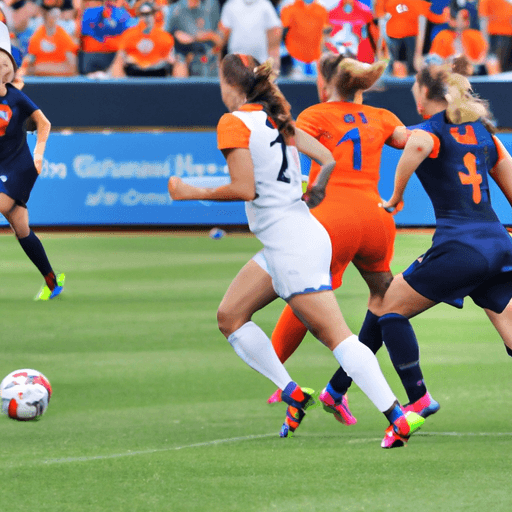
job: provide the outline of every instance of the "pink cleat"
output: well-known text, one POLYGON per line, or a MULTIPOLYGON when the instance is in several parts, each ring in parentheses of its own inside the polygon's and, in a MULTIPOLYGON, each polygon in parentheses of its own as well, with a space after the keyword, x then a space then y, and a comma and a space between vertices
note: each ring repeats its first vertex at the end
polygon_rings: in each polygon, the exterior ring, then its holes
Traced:
POLYGON ((418 430, 419 430, 425 421, 424 418, 412 411, 405 412, 405 416, 401 416, 394 421, 385 431, 385 435, 381 443, 381 447, 387 449, 405 446, 411 435, 418 430))
POLYGON ((428 391, 424 396, 415 402, 411 404, 404 406, 405 412, 410 411, 414 412, 418 414, 424 418, 426 418, 432 414, 436 413, 440 408, 440 404, 432 398, 428 391))
POLYGON ((267 403, 270 404, 282 402, 282 390, 278 388, 272 395, 268 398, 267 403))
POLYGON ((336 420, 345 425, 352 425, 357 423, 357 419, 353 416, 349 408, 348 403, 348 399, 346 395, 347 394, 343 395, 341 402, 337 403, 329 392, 325 388, 321 393, 319 397, 320 402, 322 403, 325 411, 333 414, 336 420))

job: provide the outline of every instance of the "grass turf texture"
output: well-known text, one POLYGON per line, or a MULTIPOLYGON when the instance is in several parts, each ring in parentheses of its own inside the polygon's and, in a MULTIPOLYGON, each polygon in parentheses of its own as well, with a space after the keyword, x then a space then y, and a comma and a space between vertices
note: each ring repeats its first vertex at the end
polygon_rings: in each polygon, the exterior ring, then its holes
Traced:
MULTIPOLYGON (((443 407, 403 449, 382 450, 379 446, 387 422, 355 385, 349 393, 351 407, 359 423, 345 428, 321 410, 311 410, 294 438, 283 440, 277 436, 285 414, 284 404, 266 405, 266 399, 275 388, 272 383, 247 367, 235 354, 216 328, 216 308, 236 271, 261 247, 253 237, 228 236, 216 242, 201 233, 190 237, 158 236, 76 236, 40 235, 56 269, 67 273, 66 289, 60 298, 44 303, 31 301, 42 280, 12 236, 1 238, 0 250, 2 350, 0 360, 0 377, 20 367, 33 367, 48 375, 55 392, 46 415, 37 422, 19 423, 0 416, 0 476, 3 486, 0 510, 79 511, 210 511, 365 511, 412 510, 445 511, 511 510, 512 429, 510 425, 512 362, 486 316, 469 300, 462 311, 441 305, 413 320, 421 347, 424 373, 431 392, 443 407)), ((309 335, 286 367, 300 384, 321 389, 337 366, 330 352, 309 335)), ((337 294, 348 324, 357 332, 366 312, 367 288, 352 266, 337 294)), ((430 245, 430 235, 398 235, 393 270, 400 271, 430 245)), ((255 320, 269 335, 284 303, 278 300, 255 316, 255 320)), ((385 351, 378 354, 384 372, 402 403, 407 400, 385 351)))

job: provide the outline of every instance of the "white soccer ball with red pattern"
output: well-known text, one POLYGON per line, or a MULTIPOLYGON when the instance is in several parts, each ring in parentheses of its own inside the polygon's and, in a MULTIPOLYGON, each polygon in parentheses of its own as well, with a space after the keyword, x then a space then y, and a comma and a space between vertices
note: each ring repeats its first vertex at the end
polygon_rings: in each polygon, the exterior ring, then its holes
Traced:
POLYGON ((0 384, 0 394, 2 409, 2 413, 13 419, 20 421, 26 421, 33 420, 41 416, 47 409, 52 393, 51 385, 48 379, 39 371, 32 369, 21 369, 12 372, 4 378, 0 384))

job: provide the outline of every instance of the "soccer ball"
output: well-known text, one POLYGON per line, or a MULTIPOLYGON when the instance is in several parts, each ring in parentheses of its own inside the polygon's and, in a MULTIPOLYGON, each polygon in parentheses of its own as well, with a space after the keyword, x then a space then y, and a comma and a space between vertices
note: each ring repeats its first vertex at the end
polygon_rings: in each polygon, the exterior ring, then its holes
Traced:
POLYGON ((46 410, 52 394, 52 389, 49 380, 39 371, 32 369, 21 369, 12 372, 4 378, 0 384, 0 394, 2 405, 2 413, 13 419, 20 421, 26 421, 33 420, 41 416, 46 410))

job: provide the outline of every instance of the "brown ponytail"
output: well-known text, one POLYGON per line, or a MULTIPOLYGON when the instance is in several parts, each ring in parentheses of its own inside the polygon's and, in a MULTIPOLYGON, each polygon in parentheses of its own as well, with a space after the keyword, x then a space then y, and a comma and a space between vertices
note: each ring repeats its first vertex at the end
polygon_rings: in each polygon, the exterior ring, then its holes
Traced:
POLYGON ((290 105, 284 97, 278 87, 274 82, 277 77, 277 73, 273 70, 271 58, 261 65, 254 57, 248 55, 228 54, 223 59, 221 63, 221 70, 223 77, 229 85, 238 87, 245 95, 248 103, 260 103, 267 114, 275 123, 279 131, 286 137, 293 137, 296 133, 290 105))

